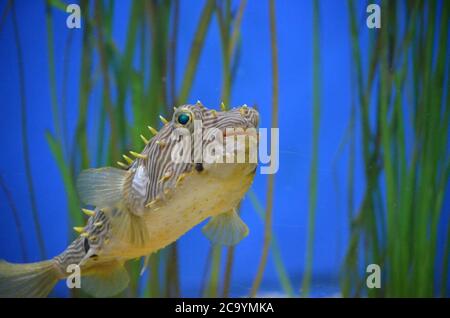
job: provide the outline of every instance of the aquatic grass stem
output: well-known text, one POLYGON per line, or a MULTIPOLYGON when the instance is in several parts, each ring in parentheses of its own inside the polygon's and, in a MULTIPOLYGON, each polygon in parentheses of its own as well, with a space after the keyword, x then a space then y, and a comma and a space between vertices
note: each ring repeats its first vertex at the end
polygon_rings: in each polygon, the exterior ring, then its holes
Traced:
POLYGON ((312 276, 313 261, 315 232, 315 224, 317 201, 317 188, 319 152, 320 113, 320 90, 321 84, 320 51, 320 35, 319 4, 317 0, 315 0, 313 8, 313 70, 313 129, 312 154, 310 175, 309 184, 309 202, 308 225, 308 234, 305 270, 302 285, 301 292, 304 297, 309 295, 312 276))
POLYGON ((21 105, 21 121, 22 143, 22 147, 24 158, 25 171, 27 182, 28 190, 30 198, 31 210, 38 243, 40 254, 43 259, 46 259, 46 254, 44 241, 41 227, 39 219, 39 214, 35 194, 30 160, 28 136, 27 117, 27 110, 26 105, 27 105, 25 85, 25 72, 23 62, 22 48, 21 46, 19 29, 16 16, 15 5, 14 2, 11 7, 14 38, 17 50, 17 54, 19 77, 20 105, 21 105))
POLYGON ((102 22, 103 20, 101 2, 96 0, 94 8, 94 21, 96 22, 97 38, 97 45, 99 53, 99 58, 100 64, 103 80, 103 104, 108 115, 109 119, 111 136, 110 149, 110 155, 112 160, 119 159, 120 154, 118 149, 119 141, 117 125, 118 121, 113 105, 111 97, 110 78, 107 61, 107 57, 102 26, 102 22))
POLYGON ((166 268, 166 284, 165 289, 166 287, 165 297, 180 297, 180 291, 179 272, 178 249, 178 245, 176 241, 168 247, 168 252, 166 268))
POLYGON ((54 51, 54 43, 53 24, 52 9, 51 4, 49 0, 47 0, 45 5, 46 13, 46 21, 47 39, 49 67, 49 73, 50 91, 52 112, 56 136, 57 140, 62 141, 63 139, 61 120, 58 104, 57 90, 56 79, 54 51))
POLYGON ((7 16, 13 4, 13 0, 9 0, 4 9, 0 17, 0 32, 1 32, 5 23, 6 19, 7 16))
MULTIPOLYGON (((278 276, 283 290, 285 294, 289 297, 294 297, 294 290, 286 269, 283 262, 279 246, 276 235, 276 233, 272 233, 271 249, 272 253, 271 253, 275 266, 276 271, 278 276)), ((263 221, 265 217, 265 210, 253 189, 250 189, 248 193, 248 197, 255 211, 263 221)))
MULTIPOLYGON (((222 101, 227 109, 229 108, 231 99, 232 80, 233 82, 232 73, 233 58, 236 59, 237 52, 236 51, 236 42, 240 35, 240 28, 242 19, 246 4, 245 0, 241 0, 237 13, 233 17, 231 11, 231 1, 228 0, 222 3, 225 8, 222 10, 222 5, 217 2, 215 10, 219 26, 222 52, 222 59, 223 63, 222 67, 223 71, 222 88, 222 101)), ((222 297, 228 297, 230 290, 232 275, 232 270, 234 259, 234 253, 235 247, 233 246, 227 248, 227 254, 223 279, 223 286, 222 297)), ((220 264, 220 260, 216 260, 213 263, 217 268, 212 269, 212 273, 218 272, 220 264)), ((212 253, 219 259, 221 255, 217 253, 212 253)), ((216 286, 211 288, 217 289, 219 287, 216 286)), ((221 249, 218 245, 216 249, 221 249)), ((240 211, 240 205, 237 210, 240 211)))
POLYGON ((234 260, 235 248, 236 247, 232 246, 227 249, 226 261, 225 266, 225 271, 223 281, 223 286, 222 297, 225 298, 229 297, 231 284, 232 273, 232 269, 234 260))
POLYGON ((222 250, 222 246, 214 244, 210 246, 211 251, 210 253, 211 257, 209 281, 206 289, 204 295, 206 297, 210 297, 214 298, 219 296, 219 283, 220 269, 222 250))
POLYGON ((202 12, 200 20, 198 24, 197 28, 191 47, 189 55, 188 63, 185 69, 183 79, 177 101, 177 104, 181 104, 186 102, 189 96, 189 93, 193 84, 197 66, 206 36, 214 10, 215 4, 215 0, 207 0, 202 12))
MULTIPOLYGON (((170 94, 169 94, 172 105, 177 105, 176 86, 176 63, 177 45, 179 24, 180 8, 180 4, 179 0, 174 0, 174 5, 172 23, 172 31, 169 42, 169 51, 170 55, 169 60, 169 64, 170 86, 169 91, 170 89, 170 94)), ((170 109, 167 110, 170 111, 170 109)))
MULTIPOLYGON (((74 34, 76 33, 70 32, 67 38, 64 49, 63 75, 62 84, 61 108, 62 134, 62 138, 61 143, 67 146, 69 145, 69 140, 67 126, 67 103, 68 89, 68 85, 70 70, 70 65, 71 57, 70 59, 72 49, 74 34)), ((69 154, 65 152, 65 157, 69 158, 69 154)))
MULTIPOLYGON (((69 221, 70 230, 74 225, 78 226, 84 223, 83 215, 80 210, 80 204, 77 192, 75 188, 75 181, 71 169, 69 165, 64 159, 63 151, 60 144, 50 132, 46 132, 45 136, 50 148, 52 154, 55 159, 63 180, 64 186, 68 200, 69 214, 69 221)), ((75 237, 73 232, 71 229, 70 233, 70 237, 75 237)))
MULTIPOLYGON (((165 78, 167 78, 167 65, 169 41, 168 37, 169 33, 170 17, 170 7, 167 2, 162 2, 157 6, 151 2, 147 2, 146 6, 148 18, 150 22, 151 43, 150 66, 150 79, 148 85, 148 90, 146 96, 147 107, 151 109, 156 113, 165 115, 167 108, 167 87, 165 78)), ((154 117, 157 122, 156 116, 154 117)), ((156 122, 152 123, 156 125, 156 122)))
MULTIPOLYGON (((180 12, 180 4, 179 0, 174 0, 172 21, 171 28, 171 33, 169 39, 168 55, 169 54, 168 72, 170 80, 170 84, 168 88, 169 92, 168 94, 172 106, 177 104, 176 87, 176 68, 177 46, 179 24, 180 12)), ((166 297, 180 297, 179 265, 178 254, 178 243, 176 240, 169 248, 169 255, 166 273, 166 297)), ((172 111, 167 102, 166 109, 166 113, 171 113, 172 111)))
POLYGON ((230 66, 231 62, 230 49, 229 50, 230 45, 229 36, 230 31, 231 17, 231 0, 227 0, 219 3, 224 5, 224 10, 218 2, 215 9, 219 27, 221 39, 222 57, 222 68, 223 72, 222 89, 221 97, 222 101, 228 108, 230 104, 231 92, 231 73, 230 66))
MULTIPOLYGON (((84 9, 82 12, 84 20, 84 25, 82 37, 81 68, 79 80, 79 94, 78 117, 75 132, 75 139, 72 159, 78 152, 81 157, 81 167, 85 169, 90 166, 89 153, 87 138, 88 103, 92 85, 91 75, 93 47, 91 34, 92 32, 92 23, 90 17, 90 8, 86 0, 82 0, 81 5, 84 9)), ((72 163, 72 172, 75 173, 75 162, 72 163)), ((104 125, 102 120, 100 126, 104 125)))
POLYGON ((27 252, 25 240, 23 228, 20 220, 19 213, 18 211, 11 192, 7 186, 2 176, 0 174, 0 186, 2 189, 4 193, 7 200, 7 202, 12 212, 13 217, 16 227, 19 239, 19 241, 22 257, 24 262, 28 262, 28 254, 27 252))
MULTIPOLYGON (((265 218, 264 239, 262 253, 256 276, 253 283, 250 293, 250 297, 255 297, 257 293, 261 283, 267 262, 269 249, 272 239, 272 217, 275 175, 271 173, 268 177, 265 218)), ((272 114, 271 127, 275 128, 278 127, 278 102, 279 88, 278 51, 277 42, 276 25, 275 0, 269 0, 269 16, 271 48, 272 76, 272 114)))

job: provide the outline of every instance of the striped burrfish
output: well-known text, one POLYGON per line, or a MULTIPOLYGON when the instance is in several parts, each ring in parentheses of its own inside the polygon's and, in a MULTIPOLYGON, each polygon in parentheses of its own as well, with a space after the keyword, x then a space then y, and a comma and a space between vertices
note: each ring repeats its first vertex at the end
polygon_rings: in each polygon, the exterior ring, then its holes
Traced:
POLYGON ((77 188, 80 199, 90 210, 82 209, 89 217, 86 225, 74 228, 80 234, 62 253, 50 260, 27 264, 15 264, 0 261, 0 297, 46 297, 60 279, 69 279, 72 272, 69 268, 78 267, 81 289, 96 297, 106 297, 116 295, 128 286, 129 277, 124 265, 128 260, 148 256, 174 242, 196 225, 209 218, 208 223, 202 229, 205 235, 214 243, 234 245, 248 234, 248 228, 237 213, 237 207, 253 181, 257 166, 256 160, 248 160, 257 141, 258 112, 250 107, 244 106, 228 110, 223 107, 219 110, 209 109, 198 102, 193 105, 184 105, 174 109, 173 118, 169 121, 161 117, 163 125, 159 132, 149 127, 154 136, 149 140, 140 135, 146 145, 142 151, 123 156, 127 163, 119 162, 120 168, 107 167, 82 171, 77 179, 77 188), (237 162, 235 156, 239 149, 244 149, 246 160, 237 162), (221 148, 219 143, 232 138, 235 142, 221 148))

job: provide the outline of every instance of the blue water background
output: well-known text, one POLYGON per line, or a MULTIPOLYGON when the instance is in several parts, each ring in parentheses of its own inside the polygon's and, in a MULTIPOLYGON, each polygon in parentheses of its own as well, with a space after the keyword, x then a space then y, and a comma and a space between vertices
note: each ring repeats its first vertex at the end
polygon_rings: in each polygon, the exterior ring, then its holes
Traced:
MULTIPOLYGON (((280 78, 279 118, 280 138, 280 167, 275 180, 274 218, 273 227, 288 274, 296 289, 300 289, 305 263, 308 227, 309 182, 312 142, 313 10, 311 1, 276 1, 280 78)), ((343 1, 325 0, 320 2, 321 114, 318 177, 318 199, 314 252, 312 296, 333 296, 339 294, 339 275, 349 238, 346 192, 348 149, 339 150, 349 124, 352 104, 356 90, 351 71, 352 63, 347 2, 343 1)), ((49 257, 59 254, 68 244, 67 200, 61 176, 45 138, 45 131, 54 132, 51 105, 44 1, 23 1, 16 1, 16 10, 23 53, 31 165, 46 250, 49 257)), ((0 143, 2 154, 0 158, 0 172, 11 191, 22 221, 29 261, 40 261, 38 245, 31 215, 31 209, 24 167, 24 159, 21 141, 18 61, 11 18, 9 14, 0 32, 0 143)), ((271 127, 271 67, 268 1, 249 1, 242 22, 242 55, 232 91, 231 106, 257 104, 261 114, 261 127, 271 127)), ((70 74, 68 79, 67 104, 69 138, 73 138, 78 111, 81 46, 81 31, 67 29, 65 23, 67 13, 54 10, 55 55, 58 98, 61 102, 64 55, 67 36, 73 31, 73 41, 70 53, 70 74)), ((242 203, 242 216, 250 229, 250 235, 236 247, 232 284, 232 295, 237 296, 248 294, 260 260, 263 241, 263 223, 248 200, 242 203)), ((221 45, 217 21, 214 17, 207 37, 189 99, 192 103, 199 99, 207 106, 219 108, 221 88, 221 45)), ((183 296, 198 296, 210 244, 202 234, 200 224, 180 239, 180 273, 183 296)), ((178 86, 186 65, 191 43, 204 2, 182 0, 177 62, 178 86)), ((0 258, 15 262, 23 262, 14 220, 5 195, 0 192, 0 258)), ((113 24, 113 36, 119 49, 124 49, 130 6, 125 0, 115 3, 115 18, 113 24)), ((94 150, 99 105, 101 104, 101 84, 97 81, 89 100, 90 118, 88 134, 90 147, 94 150)), ((360 203, 365 186, 359 133, 356 138, 355 183, 355 207, 360 203)), ((282 293, 272 258, 270 254, 262 286, 263 293, 282 293)), ((267 176, 257 174, 253 187, 261 202, 265 202, 267 176)), ((362 28, 362 59, 366 62, 371 32, 378 32, 362 28)), ((449 220, 450 202, 447 190, 441 232, 449 220)), ((67 296, 67 290, 61 282, 51 295, 55 296, 67 296)), ((356 8, 361 14, 361 24, 365 23, 365 7, 361 1, 356 8)), ((5 7, 7 1, 0 1, 0 13, 5 7)), ((440 245, 442 248, 444 235, 440 235, 440 245)))

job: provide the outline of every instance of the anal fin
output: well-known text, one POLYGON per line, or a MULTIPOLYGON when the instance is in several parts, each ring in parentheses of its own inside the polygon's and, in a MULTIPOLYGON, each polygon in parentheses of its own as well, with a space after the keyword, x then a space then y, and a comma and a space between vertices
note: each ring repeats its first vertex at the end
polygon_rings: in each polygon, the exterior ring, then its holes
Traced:
POLYGON ((95 297, 110 297, 116 295, 125 289, 129 283, 129 276, 124 266, 124 264, 117 261, 112 261, 104 264, 99 264, 94 268, 90 270, 88 275, 81 277, 81 288, 89 294, 95 297))
POLYGON ((117 213, 113 216, 111 221, 113 234, 121 240, 137 246, 145 246, 148 242, 150 238, 148 232, 145 220, 142 216, 136 215, 127 211, 121 210, 117 210, 117 213))

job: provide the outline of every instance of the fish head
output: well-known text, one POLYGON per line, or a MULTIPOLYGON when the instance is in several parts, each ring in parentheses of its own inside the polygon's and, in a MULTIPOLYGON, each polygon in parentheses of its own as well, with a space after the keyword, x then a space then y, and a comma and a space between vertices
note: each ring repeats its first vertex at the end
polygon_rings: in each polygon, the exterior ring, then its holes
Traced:
POLYGON ((214 109, 210 109, 198 102, 196 105, 183 105, 174 109, 172 120, 173 126, 177 128, 183 127, 187 128, 193 133, 194 124, 195 120, 202 122, 202 128, 206 130, 215 128, 224 131, 230 128, 240 128, 245 129, 252 128, 256 129, 259 124, 259 113, 255 108, 245 105, 227 110, 225 109, 218 111, 214 109))
POLYGON ((183 135, 188 137, 185 141, 184 145, 192 151, 184 153, 196 164, 204 164, 210 168, 214 167, 219 169, 221 163, 232 164, 256 163, 257 141, 257 130, 259 122, 259 114, 257 110, 246 105, 228 110, 217 111, 214 109, 209 109, 199 103, 192 105, 184 105, 175 109, 171 122, 173 133, 173 140, 180 140, 179 135, 183 135))
POLYGON ((143 152, 147 159, 137 159, 131 169, 136 171, 134 177, 135 189, 146 188, 151 192, 146 196, 146 202, 166 196, 165 192, 171 192, 183 179, 188 178, 194 174, 209 177, 215 175, 222 179, 239 179, 250 174, 254 174, 257 163, 257 129, 259 121, 259 114, 257 110, 246 105, 228 110, 220 110, 210 109, 198 103, 191 105, 182 105, 174 109, 173 116, 148 143, 143 152))

